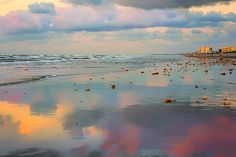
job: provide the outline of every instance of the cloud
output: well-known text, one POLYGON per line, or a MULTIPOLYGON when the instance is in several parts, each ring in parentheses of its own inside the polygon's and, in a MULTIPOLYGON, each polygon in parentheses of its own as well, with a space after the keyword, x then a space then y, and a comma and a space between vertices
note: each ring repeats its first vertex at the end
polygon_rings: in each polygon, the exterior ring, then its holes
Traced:
POLYGON ((0 4, 4 4, 9 2, 13 0, 0 0, 0 4))
POLYGON ((204 33, 200 30, 196 29, 195 29, 190 32, 194 35, 196 34, 196 35, 204 33))
POLYGON ((52 21, 52 16, 51 16, 47 14, 41 15, 43 14, 34 14, 24 11, 16 11, 8 13, 6 16, 0 16, 0 35, 7 35, 26 34, 32 34, 44 32, 48 32, 50 29, 51 25, 50 21, 52 21))
POLYGON ((102 4, 104 0, 62 0, 62 2, 70 3, 75 5, 79 4, 84 5, 98 5, 102 4))
POLYGON ((84 6, 78 6, 70 9, 59 9, 57 16, 54 17, 52 22, 55 30, 60 30, 72 32, 77 31, 97 32, 100 31, 110 31, 125 30, 137 28, 158 27, 188 28, 195 27, 208 27, 206 26, 216 27, 220 25, 225 22, 236 22, 236 14, 223 14, 212 12, 205 14, 201 12, 191 12, 187 10, 182 11, 174 10, 145 10, 133 8, 123 7, 92 8, 84 6), (79 15, 79 18, 68 19, 68 17, 74 17, 79 15))
POLYGON ((215 4, 219 2, 230 2, 233 0, 196 0, 187 0, 189 1, 183 0, 177 0, 179 1, 173 0, 164 0, 166 1, 160 0, 151 0, 147 1, 139 0, 128 0, 130 1, 124 0, 115 0, 117 3, 123 5, 132 7, 136 7, 146 9, 153 9, 174 8, 188 8, 193 6, 197 6, 210 5, 215 4))
POLYGON ((39 3, 35 2, 35 3, 30 4, 28 7, 30 13, 41 14, 46 14, 55 15, 56 12, 55 7, 53 3, 47 3, 43 2, 39 3))
MULTIPOLYGON (((224 14, 212 12, 206 14, 201 12, 192 12, 188 10, 159 10, 161 9, 153 10, 146 10, 135 8, 117 6, 101 7, 93 7, 80 5, 66 8, 57 8, 57 12, 54 16, 50 16, 53 11, 47 13, 41 8, 46 8, 44 3, 32 3, 30 8, 34 8, 35 13, 24 11, 16 11, 8 13, 4 16, 0 16, 0 34, 2 39, 5 36, 17 36, 19 38, 27 36, 32 36, 32 34, 47 33, 62 33, 85 32, 107 32, 142 28, 157 27, 168 27, 172 28, 163 35, 157 32, 153 34, 151 33, 147 34, 147 36, 143 35, 143 32, 133 33, 131 37, 134 41, 137 38, 145 37, 150 38, 155 38, 159 37, 165 39, 179 39, 182 33, 174 28, 196 28, 211 27, 215 28, 220 27, 227 23, 236 23, 236 15, 232 13, 230 14, 224 14), (39 12, 45 12, 43 14, 39 12), (67 18, 69 17, 75 17, 73 18, 67 18)), ((233 28, 232 27, 228 27, 229 31, 233 28)), ((191 33, 196 34, 194 31, 191 33)))
POLYGON ((134 41, 143 40, 158 39, 162 39, 174 41, 178 40, 182 40, 183 36, 183 32, 179 29, 173 28, 168 28, 167 30, 163 32, 157 31, 147 31, 144 29, 135 29, 131 31, 130 30, 126 30, 118 31, 114 33, 110 33, 102 32, 100 33, 102 37, 101 38, 100 35, 98 40, 108 40, 106 39, 113 40, 119 40, 134 41))
POLYGON ((228 3, 235 0, 232 0, 191 0, 187 0, 189 1, 183 0, 177 0, 179 1, 173 0, 164 0, 166 1, 160 0, 150 0, 146 1, 142 0, 61 0, 64 2, 75 4, 90 5, 94 5, 109 4, 114 3, 112 4, 117 4, 125 6, 134 7, 145 9, 157 9, 176 8, 189 8, 195 6, 213 5, 217 3, 228 3))

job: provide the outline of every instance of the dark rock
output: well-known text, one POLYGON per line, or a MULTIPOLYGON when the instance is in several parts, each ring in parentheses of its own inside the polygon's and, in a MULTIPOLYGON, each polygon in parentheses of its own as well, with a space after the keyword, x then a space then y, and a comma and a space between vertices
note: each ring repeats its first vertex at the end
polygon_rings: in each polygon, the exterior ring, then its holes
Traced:
POLYGON ((169 104, 175 102, 171 99, 168 98, 164 100, 164 103, 169 104))
POLYGON ((116 85, 114 84, 112 84, 111 87, 114 91, 116 87, 116 85))
POLYGON ((158 75, 159 73, 158 72, 154 72, 154 73, 151 74, 153 75, 158 75))

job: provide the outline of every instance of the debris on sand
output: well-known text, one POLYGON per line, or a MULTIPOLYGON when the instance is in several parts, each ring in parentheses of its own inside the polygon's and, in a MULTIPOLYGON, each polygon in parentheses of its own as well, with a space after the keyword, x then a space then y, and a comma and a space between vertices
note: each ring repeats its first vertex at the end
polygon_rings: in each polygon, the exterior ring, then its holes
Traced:
POLYGON ((208 100, 210 98, 208 96, 204 96, 203 95, 202 100, 208 100))
POLYGON ((144 71, 141 71, 141 74, 144 74, 144 71))
POLYGON ((154 73, 151 74, 153 75, 158 75, 159 73, 158 72, 154 72, 154 73))
POLYGON ((174 102, 175 101, 169 98, 168 98, 164 100, 164 103, 169 104, 174 102))
POLYGON ((116 85, 115 84, 111 84, 111 87, 114 91, 116 89, 116 85))
POLYGON ((234 105, 236 101, 227 99, 228 98, 224 98, 223 105, 223 106, 228 108, 232 105, 234 105))
POLYGON ((230 101, 224 101, 223 104, 224 106, 228 106, 232 104, 231 103, 230 101))
POLYGON ((226 99, 224 99, 223 106, 223 107, 228 108, 230 108, 231 102, 226 99))
POLYGON ((219 75, 226 75, 226 73, 222 73, 219 75))
POLYGON ((236 83, 234 82, 227 82, 227 84, 236 85, 236 83))

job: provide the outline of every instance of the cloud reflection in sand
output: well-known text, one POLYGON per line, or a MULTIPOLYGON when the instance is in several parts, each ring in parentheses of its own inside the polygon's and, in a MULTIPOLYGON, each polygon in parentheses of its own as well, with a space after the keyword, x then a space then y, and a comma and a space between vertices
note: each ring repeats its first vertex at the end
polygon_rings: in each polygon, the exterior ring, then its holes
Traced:
POLYGON ((182 137, 177 138, 179 139, 171 139, 170 149, 169 150, 172 155, 180 157, 188 157, 192 155, 197 154, 204 156, 204 154, 211 154, 211 156, 216 157, 233 157, 236 153, 235 146, 236 148, 236 125, 235 120, 232 119, 226 116, 220 116, 212 119, 209 123, 197 124, 188 129, 187 134, 182 137))
POLYGON ((95 157, 145 156, 152 157, 157 155, 161 156, 187 157, 197 155, 210 157, 221 156, 231 156, 235 153, 233 149, 235 145, 235 111, 235 88, 234 84, 227 84, 228 81, 234 82, 235 74, 230 75, 228 69, 228 62, 223 66, 214 64, 210 61, 203 61, 200 63, 193 61, 185 61, 180 64, 175 63, 168 65, 139 69, 126 68, 129 70, 116 73, 90 75, 90 74, 66 77, 60 77, 28 85, 23 85, 15 87, 3 88, 0 92, 0 142, 0 151, 23 149, 33 146, 36 148, 44 147, 67 152, 61 156, 75 157, 79 156, 84 157, 95 157), (171 104, 162 103, 165 98, 171 98, 175 101, 171 104), (218 76, 225 69, 227 70, 227 76, 218 76), (111 88, 110 83, 117 85, 115 89, 111 88), (10 146, 4 146, 5 142, 9 142, 10 146), (88 88, 92 89, 89 92, 84 90, 88 88), (160 72, 152 76, 152 72, 160 72), (209 72, 203 72, 207 68, 209 72), (165 67, 169 69, 163 71, 165 67), (207 100, 202 99, 207 96, 207 100))
MULTIPOLYGON (((0 114, 4 117, 8 117, 12 122, 13 123, 18 124, 18 133, 23 135, 28 134, 34 134, 34 136, 41 136, 40 132, 44 131, 44 138, 54 135, 60 134, 64 133, 62 131, 60 118, 62 118, 67 110, 66 106, 58 104, 55 113, 54 117, 48 116, 40 116, 31 114, 31 109, 29 104, 20 104, 22 105, 5 102, 0 102, 0 106, 1 106, 0 110, 0 114), (57 128, 58 129, 53 129, 53 133, 47 128, 49 127, 57 128)), ((8 128, 8 121, 5 121, 7 119, 5 118, 2 128, 3 127, 8 128)))
POLYGON ((147 86, 154 87, 167 87, 169 84, 169 79, 167 77, 163 77, 159 78, 152 77, 147 81, 146 85, 147 83, 147 86))
POLYGON ((103 129, 103 142, 97 148, 92 150, 89 145, 85 145, 76 149, 78 154, 82 150, 86 157, 94 153, 95 149, 100 156, 108 157, 129 156, 139 156, 146 150, 156 150, 151 154, 158 155, 167 155, 179 157, 187 157, 196 155, 207 156, 232 156, 235 152, 234 148, 236 145, 236 137, 234 133, 236 130, 236 125, 234 117, 235 113, 229 110, 221 111, 217 109, 207 110, 207 107, 189 107, 179 106, 173 107, 167 106, 131 106, 113 114, 113 116, 105 118, 100 118, 99 127, 103 129), (218 116, 219 112, 223 115, 218 116), (182 115, 177 117, 174 115, 182 115))

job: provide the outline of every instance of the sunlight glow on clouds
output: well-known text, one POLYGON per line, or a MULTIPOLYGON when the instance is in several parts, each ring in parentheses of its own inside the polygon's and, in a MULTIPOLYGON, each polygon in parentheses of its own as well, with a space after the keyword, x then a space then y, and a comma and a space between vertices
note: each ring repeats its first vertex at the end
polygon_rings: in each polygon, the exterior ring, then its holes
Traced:
POLYGON ((236 44, 235 36, 236 32, 235 28, 236 24, 236 13, 224 11, 225 8, 236 8, 236 2, 231 0, 185 1, 176 2, 172 0, 163 1, 155 0, 146 1, 136 0, 125 1, 120 0, 41 0, 34 2, 28 0, 21 2, 14 0, 7 1, 0 1, 0 8, 2 15, 0 18, 0 44, 1 52, 17 52, 28 51, 31 53, 37 53, 35 50, 39 48, 46 53, 49 51, 58 51, 49 43, 56 43, 63 41, 60 50, 69 51, 75 53, 83 51, 91 53, 108 53, 103 50, 119 53, 116 48, 117 43, 126 46, 119 51, 127 53, 157 53, 161 51, 176 53, 175 51, 186 51, 187 46, 183 46, 188 42, 192 49, 203 44, 207 44, 220 46, 224 44, 236 44), (18 47, 23 43, 29 45, 26 47, 18 47), (169 49, 170 45, 175 45, 175 49, 169 49), (96 49, 91 49, 92 44, 96 49), (6 7, 6 4, 12 8, 6 7), (1 8, 4 8, 2 12, 1 8))
POLYGON ((200 11, 205 13, 213 11, 224 13, 226 14, 227 13, 236 13, 236 1, 233 1, 229 4, 231 5, 225 4, 219 4, 211 6, 195 7, 190 8, 191 11, 200 11))

